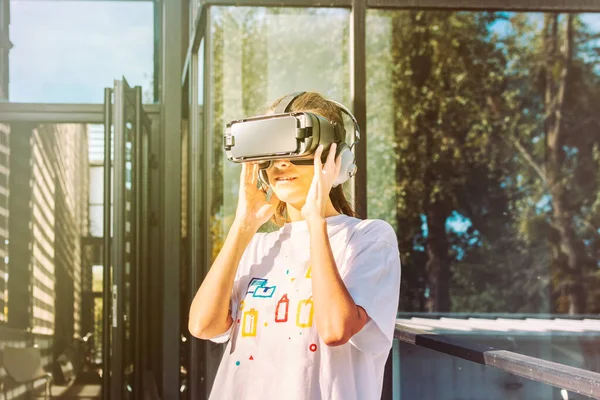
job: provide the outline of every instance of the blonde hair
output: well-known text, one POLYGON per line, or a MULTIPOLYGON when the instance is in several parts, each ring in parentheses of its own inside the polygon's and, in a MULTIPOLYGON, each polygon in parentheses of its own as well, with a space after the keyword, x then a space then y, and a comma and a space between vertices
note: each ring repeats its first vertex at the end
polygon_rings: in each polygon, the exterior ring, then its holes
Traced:
MULTIPOLYGON (((294 99, 287 111, 290 112, 297 112, 302 111, 315 113, 327 119, 332 123, 343 126, 343 122, 342 113, 336 104, 324 98, 321 94, 313 92, 306 92, 294 99)), ((357 217, 348 200, 341 185, 331 189, 329 196, 334 208, 341 213, 353 217, 357 217)), ((281 227, 287 221, 286 208, 286 202, 280 201, 272 218, 272 222, 281 227)), ((272 112, 287 95, 278 99, 270 105, 269 111, 272 112)), ((345 140, 345 138, 340 139, 345 140)))

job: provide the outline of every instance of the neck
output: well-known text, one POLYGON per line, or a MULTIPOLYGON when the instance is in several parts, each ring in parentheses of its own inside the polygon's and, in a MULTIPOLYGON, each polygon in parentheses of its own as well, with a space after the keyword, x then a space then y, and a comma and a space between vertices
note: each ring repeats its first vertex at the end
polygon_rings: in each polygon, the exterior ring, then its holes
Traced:
MULTIPOLYGON (((286 210, 289 221, 293 222, 305 220, 304 219, 301 214, 301 209, 304 204, 298 205, 293 205, 289 203, 286 203, 286 210)), ((331 201, 332 200, 328 200, 328 205, 327 203, 325 214, 325 218, 338 215, 340 214, 334 207, 331 201)))

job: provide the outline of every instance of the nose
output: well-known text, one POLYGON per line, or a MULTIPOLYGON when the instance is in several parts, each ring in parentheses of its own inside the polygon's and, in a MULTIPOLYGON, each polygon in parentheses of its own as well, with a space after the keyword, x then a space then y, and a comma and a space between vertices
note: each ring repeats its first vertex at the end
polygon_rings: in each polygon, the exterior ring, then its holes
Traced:
POLYGON ((277 160, 274 160, 273 165, 278 168, 286 168, 290 166, 291 164, 291 162, 289 160, 285 159, 281 159, 277 160))

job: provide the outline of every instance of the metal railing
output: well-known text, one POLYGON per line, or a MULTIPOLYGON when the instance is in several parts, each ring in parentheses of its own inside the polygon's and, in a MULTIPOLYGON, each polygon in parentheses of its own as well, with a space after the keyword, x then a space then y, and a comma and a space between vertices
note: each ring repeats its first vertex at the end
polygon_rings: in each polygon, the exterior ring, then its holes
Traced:
POLYGON ((492 347, 480 345, 445 335, 433 333, 416 329, 396 323, 395 338, 403 342, 429 349, 476 363, 497 368, 512 374, 596 399, 600 399, 600 373, 585 370, 546 360, 492 347))

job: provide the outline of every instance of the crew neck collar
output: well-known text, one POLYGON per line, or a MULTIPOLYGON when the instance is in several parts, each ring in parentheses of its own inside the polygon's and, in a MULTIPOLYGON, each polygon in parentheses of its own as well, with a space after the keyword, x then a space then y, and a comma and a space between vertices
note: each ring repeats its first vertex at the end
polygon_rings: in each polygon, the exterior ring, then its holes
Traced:
MULTIPOLYGON (((279 229, 283 232, 289 233, 294 232, 308 231, 308 226, 305 220, 299 220, 301 221, 287 222, 279 229)), ((325 218, 328 230, 332 228, 342 224, 349 216, 342 214, 339 214, 325 218)))

